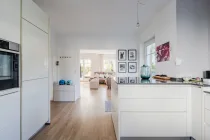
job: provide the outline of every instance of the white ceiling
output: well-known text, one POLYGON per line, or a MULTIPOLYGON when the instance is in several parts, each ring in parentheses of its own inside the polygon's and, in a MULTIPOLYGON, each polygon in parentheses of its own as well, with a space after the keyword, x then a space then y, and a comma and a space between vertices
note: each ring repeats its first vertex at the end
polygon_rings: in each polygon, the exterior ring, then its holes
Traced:
POLYGON ((80 50, 80 53, 83 54, 116 54, 116 50, 80 50))
POLYGON ((93 34, 98 35, 105 34, 109 35, 118 34, 124 35, 137 33, 140 30, 144 29, 151 20, 159 10, 165 6, 170 0, 142 0, 140 1, 146 5, 140 6, 139 13, 140 22, 141 28, 137 30, 136 27, 136 13, 137 9, 136 6, 137 0, 34 0, 41 8, 49 14, 51 19, 51 23, 53 27, 58 33, 67 34, 71 34, 86 35, 93 34))

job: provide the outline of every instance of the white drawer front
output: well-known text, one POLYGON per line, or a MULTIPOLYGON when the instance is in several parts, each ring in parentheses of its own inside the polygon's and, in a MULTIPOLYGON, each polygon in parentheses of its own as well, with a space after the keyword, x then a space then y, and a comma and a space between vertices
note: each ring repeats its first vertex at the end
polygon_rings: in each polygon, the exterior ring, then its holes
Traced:
POLYGON ((148 113, 128 112, 122 112, 121 115, 121 136, 124 137, 130 137, 128 136, 137 137, 162 137, 160 136, 169 137, 185 137, 186 135, 186 119, 186 113, 148 113))
MULTIPOLYGON (((209 126, 210 124, 210 110, 205 109, 205 124, 206 122, 209 126)), ((210 132, 209 131, 209 133, 210 133, 210 132)))
POLYGON ((55 89, 56 90, 69 91, 74 91, 75 89, 75 87, 73 86, 63 85, 65 86, 55 86, 54 90, 55 89))
POLYGON ((58 92, 54 92, 54 101, 75 101, 75 96, 74 92, 68 92, 60 91, 58 92))
POLYGON ((204 140, 210 140, 210 126, 206 125, 205 125, 204 138, 204 140))
POLYGON ((159 98, 173 98, 171 99, 176 98, 182 99, 187 97, 187 92, 188 94, 190 90, 190 87, 184 87, 178 86, 180 87, 174 86, 168 86, 170 85, 166 86, 168 87, 160 85, 158 86, 154 85, 146 86, 138 86, 132 85, 128 86, 126 85, 124 86, 119 86, 118 88, 119 92, 119 98, 154 98, 152 99, 159 98))
POLYGON ((120 99, 120 111, 171 111, 185 111, 187 110, 187 106, 186 99, 120 99))
POLYGON ((210 110, 210 94, 206 94, 205 97, 205 108, 210 110))

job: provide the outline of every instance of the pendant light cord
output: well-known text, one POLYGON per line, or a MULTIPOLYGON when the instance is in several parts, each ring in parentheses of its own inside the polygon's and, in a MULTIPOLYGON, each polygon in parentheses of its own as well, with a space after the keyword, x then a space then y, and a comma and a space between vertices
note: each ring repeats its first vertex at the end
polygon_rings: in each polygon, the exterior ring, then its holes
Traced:
POLYGON ((139 0, 137 3, 137 23, 139 23, 139 12, 138 14, 139 10, 139 0))

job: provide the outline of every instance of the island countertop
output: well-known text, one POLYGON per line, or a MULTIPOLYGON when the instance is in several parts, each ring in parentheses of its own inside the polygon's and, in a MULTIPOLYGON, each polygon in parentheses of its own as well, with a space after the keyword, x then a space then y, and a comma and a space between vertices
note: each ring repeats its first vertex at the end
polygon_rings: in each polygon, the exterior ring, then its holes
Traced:
POLYGON ((112 79, 118 84, 121 85, 190 85, 199 86, 206 87, 210 87, 210 85, 203 84, 203 82, 189 82, 181 81, 171 80, 167 80, 163 81, 152 78, 148 79, 149 80, 142 79, 139 77, 117 77, 112 79))

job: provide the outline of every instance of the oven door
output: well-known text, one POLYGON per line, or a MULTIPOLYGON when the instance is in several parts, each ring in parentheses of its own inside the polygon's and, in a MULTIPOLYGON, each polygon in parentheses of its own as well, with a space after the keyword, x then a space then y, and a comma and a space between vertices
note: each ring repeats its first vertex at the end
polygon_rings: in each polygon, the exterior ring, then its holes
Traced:
POLYGON ((15 88, 19 87, 19 54, 8 52, 0 51, 0 90, 4 90, 8 89, 15 88))

